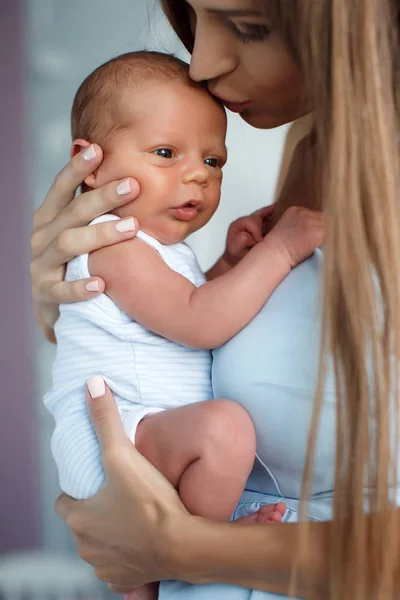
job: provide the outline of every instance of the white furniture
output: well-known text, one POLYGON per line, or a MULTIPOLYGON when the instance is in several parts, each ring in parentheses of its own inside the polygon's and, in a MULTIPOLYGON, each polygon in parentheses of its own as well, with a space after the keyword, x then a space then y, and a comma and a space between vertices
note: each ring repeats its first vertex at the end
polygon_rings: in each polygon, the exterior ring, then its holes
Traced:
POLYGON ((67 555, 38 551, 31 551, 7 555, 0 557, 0 600, 98 600, 105 598, 106 592, 94 576, 93 570, 89 565, 78 559, 67 555))

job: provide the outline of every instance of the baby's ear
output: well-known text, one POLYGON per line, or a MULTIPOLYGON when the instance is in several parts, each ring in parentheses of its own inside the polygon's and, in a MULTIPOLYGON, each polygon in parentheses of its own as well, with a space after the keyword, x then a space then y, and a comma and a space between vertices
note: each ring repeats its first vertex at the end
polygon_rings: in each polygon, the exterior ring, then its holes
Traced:
MULTIPOLYGON (((71 159, 84 149, 91 145, 89 141, 82 139, 75 139, 72 144, 70 151, 70 155, 71 159)), ((96 171, 85 178, 84 182, 88 187, 92 188, 96 188, 96 171)))

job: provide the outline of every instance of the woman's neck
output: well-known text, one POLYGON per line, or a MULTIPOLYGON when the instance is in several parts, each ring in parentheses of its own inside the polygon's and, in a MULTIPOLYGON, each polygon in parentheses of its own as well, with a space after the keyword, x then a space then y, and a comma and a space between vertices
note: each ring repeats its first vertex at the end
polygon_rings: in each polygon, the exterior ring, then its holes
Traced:
POLYGON ((302 131, 298 131, 298 123, 294 124, 289 131, 286 143, 281 174, 278 195, 275 203, 276 209, 270 224, 275 225, 284 212, 292 206, 300 206, 314 210, 322 210, 322 197, 316 190, 316 141, 310 120, 308 120, 306 126, 301 123, 302 131), (305 134, 300 137, 299 133, 305 134))

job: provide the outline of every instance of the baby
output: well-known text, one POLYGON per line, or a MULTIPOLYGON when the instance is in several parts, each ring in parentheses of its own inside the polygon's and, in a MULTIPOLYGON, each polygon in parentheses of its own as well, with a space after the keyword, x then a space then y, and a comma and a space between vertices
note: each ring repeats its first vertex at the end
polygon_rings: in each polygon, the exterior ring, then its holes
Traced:
MULTIPOLYGON (((60 317, 56 325, 57 353, 53 373, 53 387, 44 400, 57 421, 51 447, 58 467, 62 490, 75 498, 86 498, 97 492, 104 482, 100 449, 85 406, 85 382, 96 373, 101 373, 114 393, 125 431, 140 452, 171 481, 190 512, 215 520, 228 520, 237 504, 254 463, 256 449, 254 426, 247 412, 233 399, 212 399, 211 372, 211 350, 227 342, 255 317, 276 287, 297 264, 306 258, 324 241, 322 220, 306 209, 289 209, 268 235, 262 237, 263 222, 272 211, 267 208, 230 225, 225 253, 205 277, 191 249, 183 242, 187 236, 203 227, 211 218, 219 205, 223 166, 227 158, 225 139, 227 122, 224 107, 211 96, 204 85, 191 82, 187 65, 172 56, 142 51, 121 56, 96 69, 83 83, 76 94, 72 111, 73 155, 95 141, 103 147, 104 159, 97 171, 85 179, 85 188, 96 188, 129 174, 139 180, 141 192, 137 200, 95 220, 92 225, 109 220, 123 225, 122 218, 136 216, 141 226, 135 238, 70 260, 66 274, 67 281, 99 275, 106 282, 106 293, 88 301, 60 306, 60 317)), ((252 520, 259 522, 278 521, 282 515, 274 506, 252 520)), ((156 587, 145 587, 142 597, 156 597, 156 587)), ((119 186, 118 193, 125 194, 129 188, 129 179, 119 186)))

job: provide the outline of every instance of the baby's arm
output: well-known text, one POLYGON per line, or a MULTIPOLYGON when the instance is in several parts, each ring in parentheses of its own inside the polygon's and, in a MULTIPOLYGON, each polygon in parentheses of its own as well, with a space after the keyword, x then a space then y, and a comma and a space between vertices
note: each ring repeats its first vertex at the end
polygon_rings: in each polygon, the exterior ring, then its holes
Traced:
POLYGON ((322 241, 323 227, 319 215, 305 209, 295 209, 281 227, 277 227, 258 244, 229 272, 197 288, 184 277, 169 268, 154 249, 138 238, 98 250, 90 255, 89 264, 91 275, 101 276, 106 284, 107 293, 121 309, 145 327, 167 338, 189 347, 209 349, 222 345, 249 323, 263 306, 273 291, 294 266, 309 256, 322 241))

